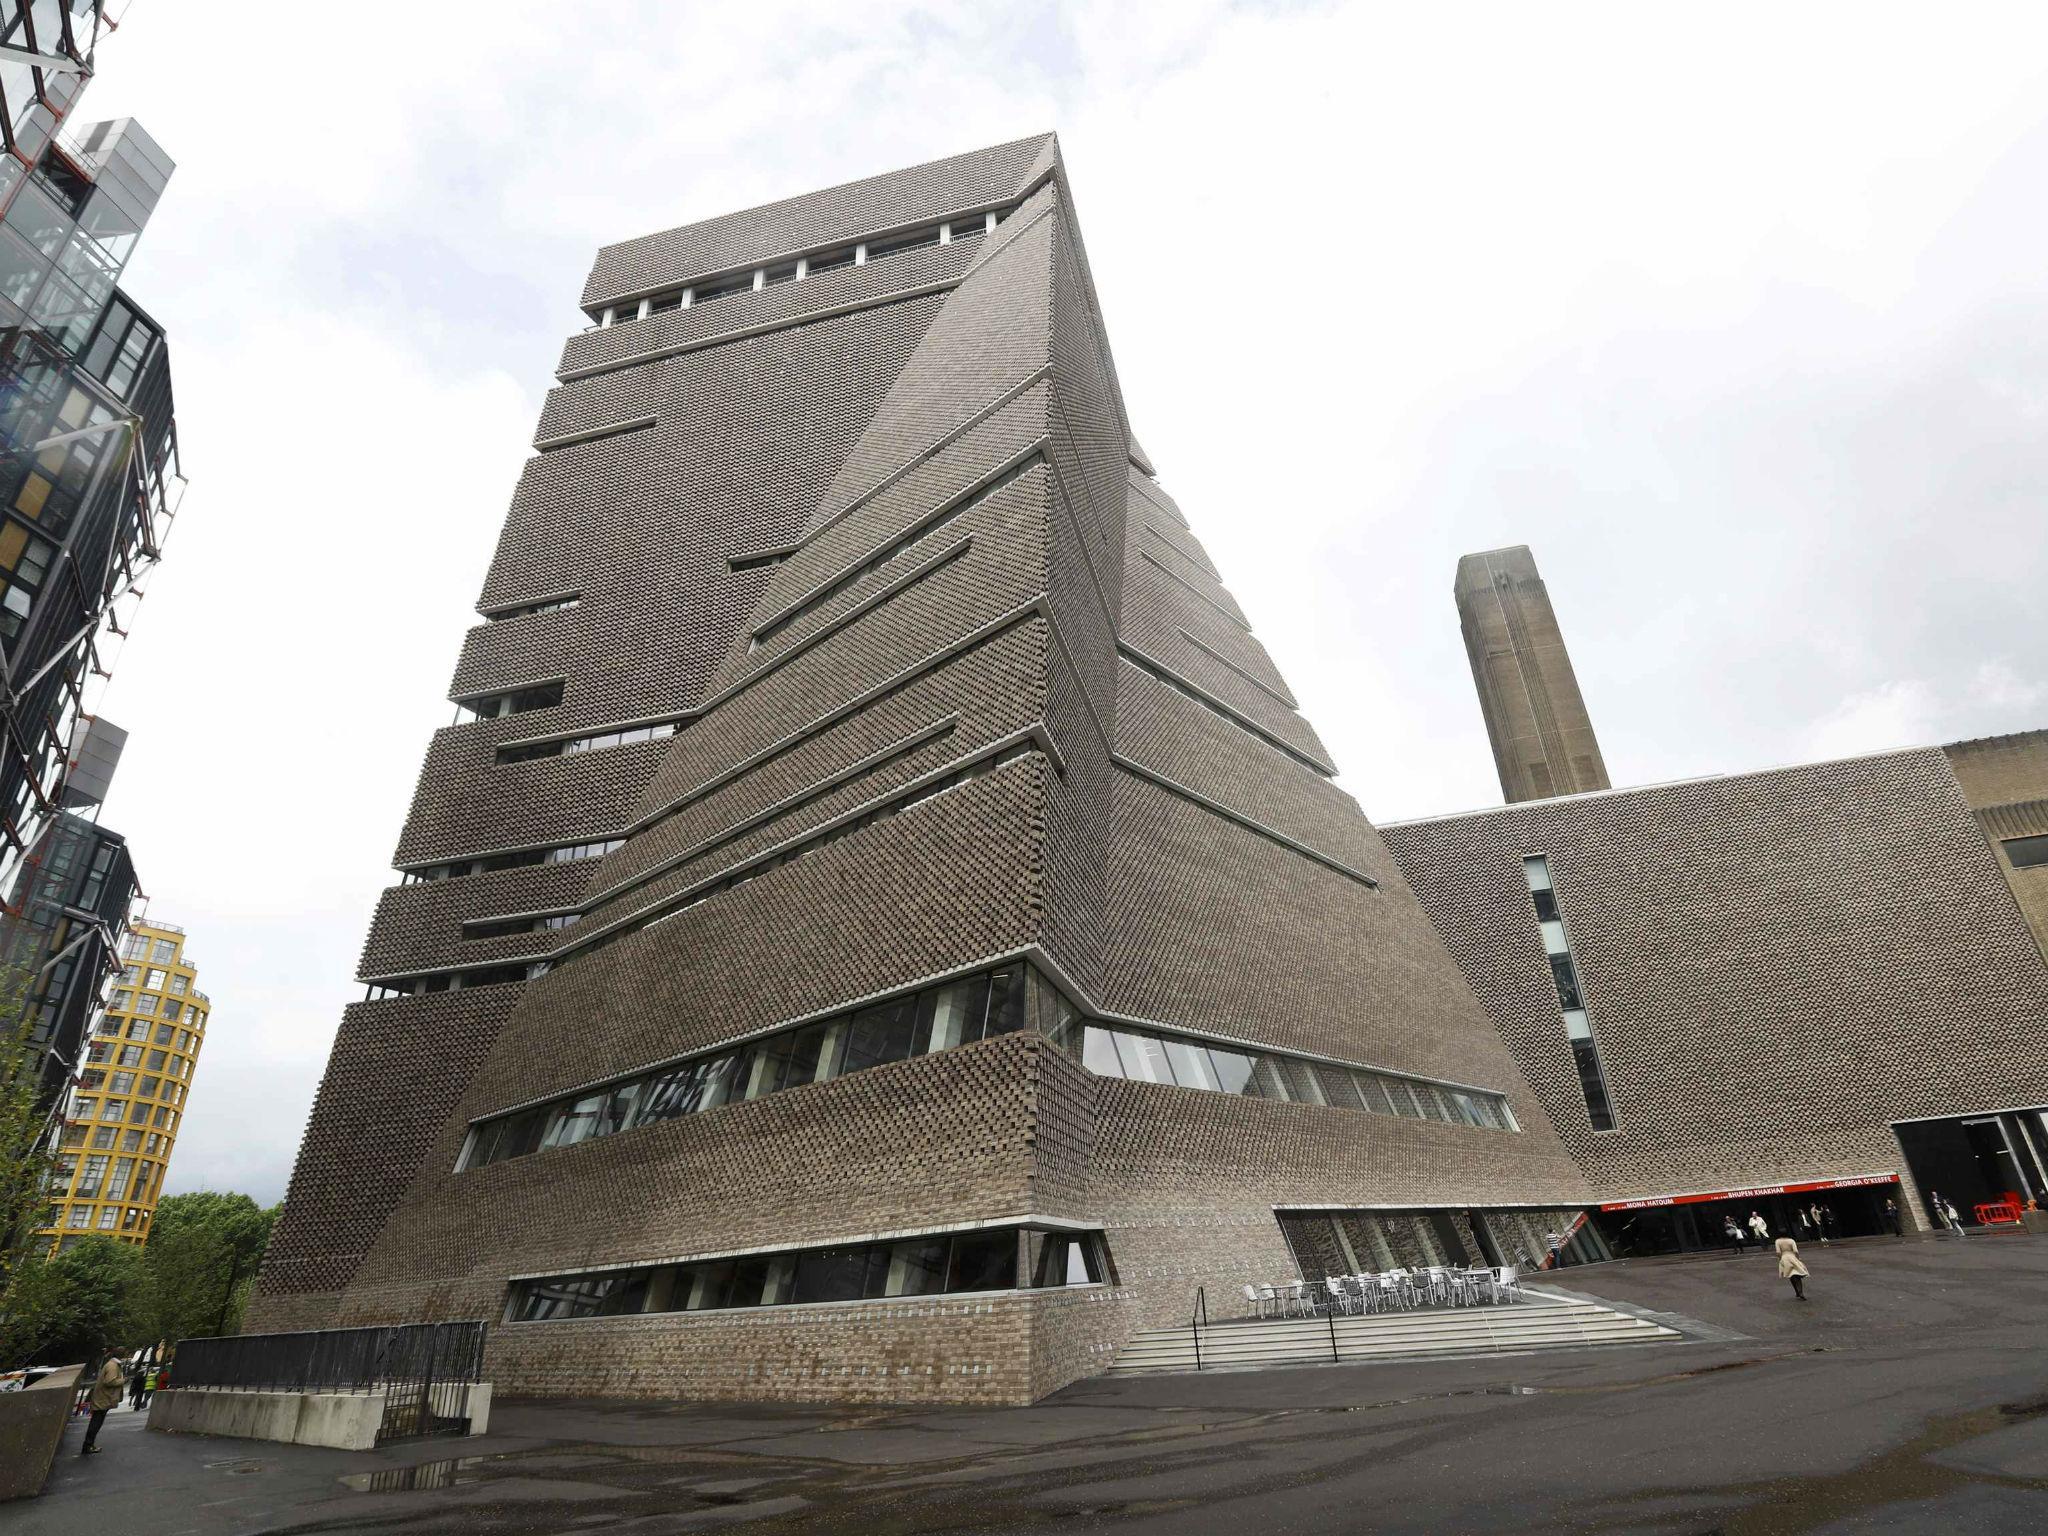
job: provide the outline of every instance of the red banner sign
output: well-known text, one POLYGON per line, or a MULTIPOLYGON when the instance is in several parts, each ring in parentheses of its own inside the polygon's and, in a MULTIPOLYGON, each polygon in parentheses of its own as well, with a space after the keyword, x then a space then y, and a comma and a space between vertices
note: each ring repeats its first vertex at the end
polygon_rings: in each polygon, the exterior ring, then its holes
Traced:
POLYGON ((1604 1203, 1597 1207, 1604 1212, 1658 1208, 1731 1199, 1749 1199, 1848 1188, 1889 1185, 1898 1182, 1896 1173, 1888 1173, 1707 1192, 1689 1193, 1604 1203))

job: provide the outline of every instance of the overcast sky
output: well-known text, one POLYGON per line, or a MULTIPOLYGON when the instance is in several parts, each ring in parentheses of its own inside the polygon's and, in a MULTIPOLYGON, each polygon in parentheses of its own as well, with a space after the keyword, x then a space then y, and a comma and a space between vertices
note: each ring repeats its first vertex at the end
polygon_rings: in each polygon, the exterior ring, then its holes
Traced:
POLYGON ((1383 821, 1499 801, 1449 593, 1460 552, 1525 541, 1548 579, 1613 776, 1624 785, 2036 727, 2048 722, 2048 341, 2048 10, 2038 6, 1234 5, 1186 0, 1063 5, 442 3, 407 7, 401 29, 364 22, 362 8, 135 0, 79 117, 138 116, 180 166, 126 282, 170 332, 190 495, 102 709, 134 733, 105 819, 131 838, 156 917, 185 924, 215 1015, 169 1187, 282 1192, 429 735, 451 717, 447 681, 588 262, 599 244, 1049 128, 1060 132, 1133 423, 1370 815, 1383 821))

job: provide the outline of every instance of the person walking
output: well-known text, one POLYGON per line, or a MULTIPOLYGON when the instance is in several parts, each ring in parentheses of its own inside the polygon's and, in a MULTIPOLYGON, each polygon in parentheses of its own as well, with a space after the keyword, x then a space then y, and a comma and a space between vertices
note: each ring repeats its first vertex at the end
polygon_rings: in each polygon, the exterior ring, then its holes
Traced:
POLYGON ((1760 1246, 1769 1242, 1769 1231, 1768 1226, 1760 1212, 1753 1210, 1746 1223, 1760 1246))
POLYGON ((126 1386, 126 1375, 119 1354, 110 1348, 104 1356, 87 1399, 90 1411, 85 1440, 79 1455, 84 1456, 99 1453, 96 1440, 108 1412, 120 1403, 126 1386))
POLYGON ((1827 1232, 1825 1208, 1816 1201, 1810 1208, 1809 1212, 1812 1231, 1824 1245, 1829 1244, 1830 1240, 1827 1232))
POLYGON ((1778 1270, 1782 1278, 1789 1280, 1796 1297, 1803 1302, 1806 1298, 1804 1284, 1810 1273, 1800 1258, 1797 1241, 1789 1236, 1781 1236, 1776 1240, 1775 1247, 1778 1257, 1778 1270))
POLYGON ((1945 1219, 1958 1238, 1963 1238, 1967 1235, 1959 1213, 1951 1201, 1943 1197, 1940 1202, 1945 1219))
POLYGON ((1743 1228, 1730 1214, 1724 1217, 1724 1230, 1738 1257, 1746 1251, 1746 1235, 1743 1228))
POLYGON ((1831 1235, 1836 1226, 1836 1218, 1831 1206, 1823 1204, 1819 1207, 1819 1216, 1821 1224, 1822 1239, 1824 1243, 1831 1243, 1831 1235))
POLYGON ((149 1367, 147 1356, 138 1356, 133 1363, 128 1383, 128 1394, 131 1411, 140 1411, 144 1404, 149 1367))

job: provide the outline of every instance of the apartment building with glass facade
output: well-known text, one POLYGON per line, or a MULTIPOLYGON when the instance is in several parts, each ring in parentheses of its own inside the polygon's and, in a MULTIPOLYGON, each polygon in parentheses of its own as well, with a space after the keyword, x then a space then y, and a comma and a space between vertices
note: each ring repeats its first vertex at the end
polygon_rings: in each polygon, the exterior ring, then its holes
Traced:
POLYGON ((211 1001, 197 987, 198 969, 188 953, 185 930, 165 922, 132 922, 120 950, 124 966, 86 1047, 85 1060, 63 1105, 52 1204, 45 1228, 37 1234, 58 1251, 93 1232, 138 1245, 146 1243, 206 1036, 211 1001))
MULTIPOLYGON (((460 717, 432 739, 361 961, 366 995, 344 1015, 248 1321, 253 1330, 486 1316, 498 1390, 745 1398, 1023 1402, 1102 1367, 1134 1330, 1186 1318, 1195 1298, 1294 1273, 1287 1213, 1370 1207, 1503 1212, 1441 1230, 1507 1244, 1584 1205, 1585 1182, 1294 699, 1130 427, 1058 143, 1044 135, 626 241, 598 252, 449 690, 460 717)), ((1392 1242, 1438 1241, 1439 1227, 1387 1223, 1392 1242)))

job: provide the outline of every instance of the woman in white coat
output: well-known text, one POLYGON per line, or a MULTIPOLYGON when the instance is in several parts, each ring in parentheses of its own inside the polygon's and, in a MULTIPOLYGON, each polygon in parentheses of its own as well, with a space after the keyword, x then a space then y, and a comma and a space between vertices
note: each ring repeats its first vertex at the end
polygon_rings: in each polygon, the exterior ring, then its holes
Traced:
POLYGON ((1781 1277, 1789 1281, 1798 1300, 1805 1301, 1804 1282, 1810 1273, 1800 1258, 1797 1241, 1788 1236, 1781 1236, 1776 1240, 1775 1247, 1778 1257, 1778 1271, 1781 1277))

